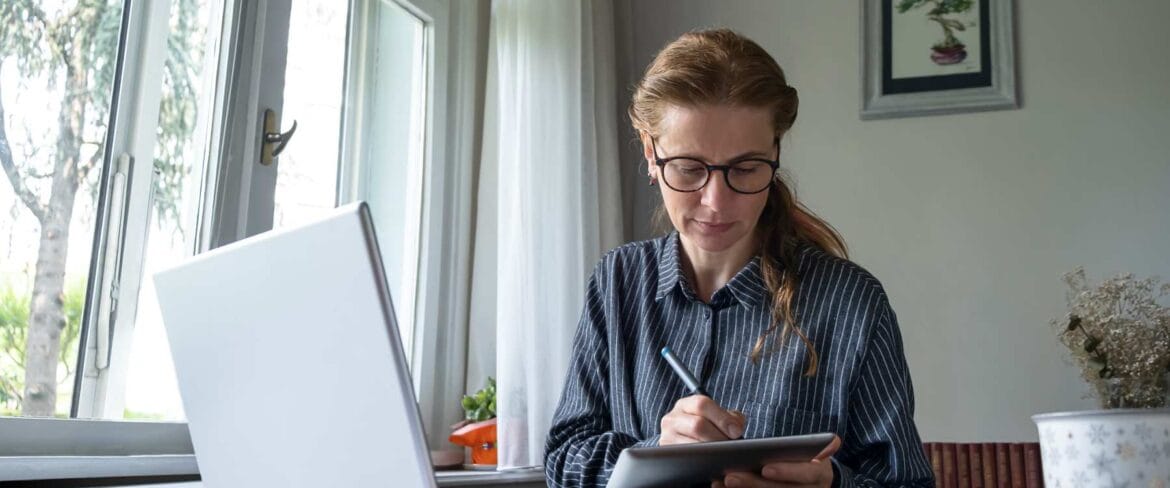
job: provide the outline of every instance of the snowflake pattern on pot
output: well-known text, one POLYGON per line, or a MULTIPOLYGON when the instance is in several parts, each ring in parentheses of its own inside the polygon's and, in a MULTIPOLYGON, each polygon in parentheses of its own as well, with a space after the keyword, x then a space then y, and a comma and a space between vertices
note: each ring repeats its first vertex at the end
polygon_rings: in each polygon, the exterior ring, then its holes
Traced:
POLYGON ((1099 412, 1086 412, 1084 416, 1070 415, 1037 419, 1045 486, 1070 488, 1087 487, 1170 488, 1170 409, 1156 410, 1133 410, 1133 415, 1111 411, 1106 414, 1099 412))
POLYGON ((1110 434, 1105 431, 1105 425, 1091 425, 1089 436, 1091 440, 1092 444, 1104 444, 1106 440, 1110 434))

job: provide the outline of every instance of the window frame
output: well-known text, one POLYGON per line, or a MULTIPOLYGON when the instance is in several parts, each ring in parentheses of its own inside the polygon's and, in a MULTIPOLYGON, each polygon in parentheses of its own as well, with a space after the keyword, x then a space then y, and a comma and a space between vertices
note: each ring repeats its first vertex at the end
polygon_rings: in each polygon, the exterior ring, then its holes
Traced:
MULTIPOLYGON (((122 420, 123 400, 108 393, 125 391, 126 373, 143 270, 152 202, 153 163, 171 6, 169 1, 124 0, 123 22, 102 173, 89 281, 78 353, 78 367, 70 419, 15 417, 0 417, 0 479, 16 480, 135 476, 182 476, 199 474, 186 422, 122 420), (100 357, 109 354, 104 368, 96 368, 100 357), (117 179, 122 191, 113 191, 117 179)), ((196 252, 206 250, 264 230, 263 209, 241 203, 267 197, 269 227, 274 186, 265 193, 261 182, 242 176, 257 159, 245 156, 258 153, 259 125, 251 131, 232 131, 233 124, 253 125, 246 119, 259 120, 253 107, 263 104, 259 83, 263 68, 256 59, 262 54, 264 33, 280 32, 279 12, 284 12, 284 37, 277 52, 283 60, 290 0, 222 0, 223 14, 219 44, 215 101, 200 190, 201 210, 196 230, 196 252)))
POLYGON ((482 112, 483 95, 479 91, 476 64, 481 56, 485 67, 487 34, 486 23, 480 26, 490 7, 481 2, 460 3, 453 9, 451 0, 382 0, 396 2, 428 23, 426 43, 430 46, 427 62, 427 123, 424 147, 426 164, 424 168, 415 315, 411 361, 411 374, 429 446, 440 446, 447 442, 450 422, 465 417, 459 400, 466 392, 466 367, 472 246, 474 231, 474 186, 483 122, 475 117, 482 112))
MULTIPOLYGON (((466 122, 481 112, 482 99, 476 79, 476 59, 487 52, 479 50, 486 41, 486 28, 481 33, 477 23, 488 12, 481 2, 464 3, 453 9, 450 0, 350 0, 344 107, 362 107, 364 67, 359 64, 368 51, 369 20, 378 17, 372 12, 384 2, 392 2, 424 21, 426 100, 423 150, 424 154, 414 303, 395 303, 397 307, 413 307, 414 322, 408 346, 412 381, 430 446, 445 444, 449 423, 464 416, 458 400, 465 393, 468 305, 470 297, 471 239, 473 232, 473 181, 478 155, 479 122, 466 122)), ((343 120, 343 142, 337 194, 341 204, 360 198, 367 190, 361 181, 360 136, 346 135, 345 128, 363 120, 359 111, 348 110, 343 120)))
POLYGON ((206 234, 200 235, 196 254, 272 229, 277 165, 259 165, 264 109, 274 109, 279 127, 283 109, 284 69, 287 50, 288 27, 292 0, 224 0, 230 3, 234 15, 231 22, 224 22, 221 79, 225 83, 217 88, 217 106, 212 130, 213 144, 208 153, 217 164, 207 164, 215 170, 205 192, 202 226, 206 234))
MULTIPOLYGON (((367 142, 377 137, 370 133, 374 115, 367 108, 375 104, 379 92, 375 78, 381 60, 377 36, 380 32, 381 8, 390 4, 400 7, 423 24, 422 55, 417 66, 421 72, 411 74, 423 89, 421 106, 414 106, 418 101, 412 99, 411 111, 420 111, 423 119, 420 144, 422 168, 408 168, 405 172, 408 201, 417 196, 417 200, 408 202, 409 214, 418 216, 406 223, 405 234, 418 236, 404 250, 409 258, 403 261, 402 279, 413 283, 416 289, 411 294, 392 296, 398 316, 398 324, 409 362, 413 365, 416 315, 419 301, 417 289, 422 251, 421 231, 423 199, 426 194, 422 178, 434 161, 428 150, 432 134, 430 109, 433 96, 430 90, 433 67, 433 35, 435 28, 433 18, 420 16, 419 11, 402 2, 387 0, 351 0, 348 6, 346 58, 344 70, 340 155, 338 160, 337 197, 336 206, 361 200, 372 201, 372 183, 375 161, 370 161, 367 142)), ((396 290, 396 283, 390 283, 391 289, 396 290)))
POLYGON ((15 417, 0 417, 0 480, 65 479, 92 476, 178 476, 198 474, 186 423, 77 419, 79 415, 97 416, 116 405, 108 404, 105 392, 125 382, 124 372, 118 373, 118 355, 110 354, 106 367, 90 376, 97 368, 99 336, 103 338, 102 353, 118 350, 123 341, 127 347, 132 326, 118 326, 128 320, 133 321, 141 275, 141 257, 150 211, 150 193, 162 74, 169 23, 170 2, 124 0, 122 22, 107 138, 100 179, 95 234, 78 350, 78 362, 69 419, 15 417), (128 452, 150 455, 142 458, 125 456, 128 452), (108 320, 111 313, 119 313, 112 324, 108 320), (121 462, 107 462, 114 455, 121 462))
MULTIPOLYGON (((103 170, 99 212, 102 217, 95 232, 95 251, 79 348, 78 377, 70 418, 121 418, 140 290, 142 282, 152 213, 153 167, 163 70, 166 61, 171 2, 126 1, 129 15, 115 92, 116 108, 112 113, 111 141, 103 170), (126 182, 124 196, 105 193, 121 171, 126 182), (121 204, 125 210, 124 219, 111 218, 107 210, 121 204), (124 154, 130 155, 131 166, 113 158, 124 154)), ((205 151, 199 163, 202 167, 193 255, 271 228, 276 166, 259 166, 260 106, 281 110, 282 91, 260 90, 264 83, 283 85, 283 72, 276 82, 260 62, 266 56, 278 56, 283 64, 287 37, 287 18, 292 0, 213 0, 212 7, 222 11, 217 51, 207 52, 217 57, 214 99, 205 151), (235 130, 243 125, 253 130, 235 130)))
POLYGON ((117 353, 130 346, 135 316, 151 208, 154 151, 166 44, 169 31, 170 2, 138 2, 127 0, 124 4, 123 35, 113 89, 116 104, 111 111, 109 134, 102 172, 94 250, 91 262, 84 319, 82 325, 73 398, 70 417, 110 417, 112 411, 121 416, 123 402, 118 398, 110 398, 109 391, 123 391, 125 387, 125 365, 129 353, 117 353), (115 179, 125 183, 115 186, 115 179))

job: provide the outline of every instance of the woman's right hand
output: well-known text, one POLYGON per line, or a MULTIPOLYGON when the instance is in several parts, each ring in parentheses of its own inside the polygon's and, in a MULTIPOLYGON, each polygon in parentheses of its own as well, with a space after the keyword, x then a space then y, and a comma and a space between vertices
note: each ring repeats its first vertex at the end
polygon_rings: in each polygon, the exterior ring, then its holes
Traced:
POLYGON ((671 411, 661 418, 659 445, 682 444, 689 443, 738 439, 743 435, 746 422, 744 415, 736 411, 726 411, 710 398, 703 395, 692 395, 678 400, 671 411))

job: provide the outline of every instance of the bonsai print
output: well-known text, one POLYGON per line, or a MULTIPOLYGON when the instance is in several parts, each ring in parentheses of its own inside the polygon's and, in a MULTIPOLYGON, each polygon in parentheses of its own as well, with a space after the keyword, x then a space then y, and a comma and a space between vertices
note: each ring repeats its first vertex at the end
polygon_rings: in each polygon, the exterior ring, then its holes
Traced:
MULTIPOLYGON (((970 11, 974 4, 974 0, 901 0, 895 5, 898 13, 905 13, 910 10, 926 6, 931 7, 926 12, 927 18, 939 24, 943 30, 944 39, 932 46, 931 60, 940 65, 948 65, 962 62, 968 55, 964 45, 955 35, 955 31, 965 31, 967 26, 957 19, 945 17, 949 14, 962 14, 970 11)), ((974 22, 969 25, 974 26, 974 22)))

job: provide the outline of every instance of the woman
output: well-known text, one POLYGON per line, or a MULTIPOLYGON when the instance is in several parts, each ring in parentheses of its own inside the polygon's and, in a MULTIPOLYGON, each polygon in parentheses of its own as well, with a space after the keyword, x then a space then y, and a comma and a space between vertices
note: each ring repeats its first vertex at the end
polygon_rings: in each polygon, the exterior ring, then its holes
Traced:
POLYGON ((714 483, 729 486, 934 486, 913 419, 913 393, 896 319, 880 283, 865 270, 845 259, 845 244, 830 226, 800 205, 778 172, 781 139, 796 119, 798 99, 776 62, 756 43, 726 29, 687 33, 661 50, 636 88, 628 114, 643 143, 650 185, 658 185, 674 232, 662 238, 624 245, 604 256, 591 278, 563 396, 555 413, 546 448, 546 474, 550 485, 605 485, 622 448, 826 432, 839 435, 824 453, 808 463, 771 463, 759 473, 734 473, 714 483), (706 395, 692 395, 658 353, 664 346, 672 349, 703 384, 706 395))

